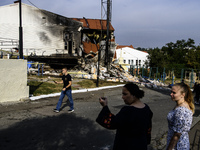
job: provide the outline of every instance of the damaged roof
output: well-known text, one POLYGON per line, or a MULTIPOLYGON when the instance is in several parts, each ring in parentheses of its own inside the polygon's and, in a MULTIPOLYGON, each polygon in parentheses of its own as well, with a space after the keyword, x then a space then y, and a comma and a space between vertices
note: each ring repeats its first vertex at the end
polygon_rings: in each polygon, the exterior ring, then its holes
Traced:
POLYGON ((98 51, 97 46, 99 49, 99 45, 96 46, 96 45, 90 42, 82 42, 83 44, 84 52, 88 54, 91 52, 97 53, 96 52, 98 51))
MULTIPOLYGON (((71 18, 74 20, 79 21, 83 23, 83 27, 86 28, 90 29, 101 30, 101 23, 102 21, 102 26, 103 30, 107 30, 107 20, 95 19, 86 19, 85 17, 83 18, 71 18)), ((111 24, 110 22, 110 30, 113 31, 114 31, 114 29, 112 25, 111 24)))

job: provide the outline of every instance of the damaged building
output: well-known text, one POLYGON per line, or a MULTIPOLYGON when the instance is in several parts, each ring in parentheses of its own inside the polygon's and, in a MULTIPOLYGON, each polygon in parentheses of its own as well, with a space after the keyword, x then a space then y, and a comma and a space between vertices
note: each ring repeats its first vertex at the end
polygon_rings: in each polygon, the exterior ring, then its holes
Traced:
MULTIPOLYGON (((68 54, 77 56, 82 54, 79 52, 81 39, 81 33, 80 31, 82 27, 82 23, 66 17, 44 10, 39 9, 35 7, 22 3, 22 16, 23 38, 23 52, 24 56, 36 55, 37 56, 48 56, 56 54, 68 54)), ((0 48, 8 51, 14 48, 19 48, 15 45, 11 45, 13 40, 18 41, 19 35, 19 4, 16 3, 0 7, 0 12, 1 16, 0 19, 0 40, 5 42, 1 42, 0 48)))
MULTIPOLYGON (((101 55, 104 56, 105 54, 106 43, 107 33, 107 22, 106 20, 96 19, 88 19, 84 17, 82 18, 73 18, 73 20, 79 21, 83 23, 82 37, 81 35, 83 49, 86 54, 92 53, 96 53, 97 54, 99 48, 101 51, 101 55)), ((110 58, 112 58, 114 54, 116 47, 114 32, 114 29, 110 22, 109 27, 109 35, 110 39, 109 42, 110 58)))
MULTIPOLYGON (((105 53, 105 49, 106 31, 107 27, 106 24, 106 20, 97 19, 75 18, 69 18, 44 10, 22 3, 22 16, 23 38, 23 55, 29 60, 33 61, 37 61, 46 63, 50 65, 54 68, 66 66, 70 67, 77 65, 82 62, 85 58, 89 59, 94 57, 98 54, 98 50, 101 48, 101 52, 102 60, 105 53)), ((19 3, 13 3, 13 4, 2 6, 0 8, 0 27, 0 50, 4 52, 18 52, 19 38, 19 3)), ((111 60, 114 53, 116 45, 114 38, 114 29, 110 23, 110 28, 109 32, 110 36, 110 49, 109 53, 111 60)))

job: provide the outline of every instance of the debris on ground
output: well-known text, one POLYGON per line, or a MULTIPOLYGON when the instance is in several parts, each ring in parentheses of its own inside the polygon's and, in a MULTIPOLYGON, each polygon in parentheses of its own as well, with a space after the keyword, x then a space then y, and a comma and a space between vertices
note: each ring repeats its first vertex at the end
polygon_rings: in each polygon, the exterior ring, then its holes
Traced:
MULTIPOLYGON (((142 87, 145 87, 159 89, 165 88, 166 90, 167 85, 157 80, 151 80, 146 78, 140 77, 133 75, 129 72, 125 71, 123 67, 119 64, 110 63, 109 67, 102 65, 104 63, 100 62, 99 69, 99 79, 102 80, 114 82, 133 82, 138 84, 142 87)), ((98 77, 98 55, 96 55, 96 56, 92 58, 88 58, 86 57, 81 59, 78 65, 72 68, 69 68, 68 71, 72 77, 73 78, 90 79, 94 79, 95 81, 98 77)), ((32 65, 32 67, 28 69, 28 73, 31 74, 41 74, 51 76, 60 76, 61 74, 61 69, 53 69, 46 64, 42 65, 42 69, 40 63, 34 65, 36 66, 32 65)))

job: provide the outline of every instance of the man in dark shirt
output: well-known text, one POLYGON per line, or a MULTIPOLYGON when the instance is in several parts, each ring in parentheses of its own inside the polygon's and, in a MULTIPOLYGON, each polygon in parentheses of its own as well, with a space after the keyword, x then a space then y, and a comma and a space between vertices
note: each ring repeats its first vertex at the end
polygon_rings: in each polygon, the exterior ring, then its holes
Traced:
POLYGON ((74 112, 73 101, 71 90, 72 80, 71 81, 71 76, 68 74, 67 69, 68 68, 63 68, 62 71, 63 76, 62 77, 62 81, 60 82, 55 81, 55 83, 59 84, 63 84, 63 89, 62 89, 60 97, 56 107, 56 109, 54 109, 54 112, 59 112, 60 110, 60 108, 62 104, 63 98, 64 100, 65 95, 67 95, 70 103, 70 109, 68 111, 69 113, 74 112))

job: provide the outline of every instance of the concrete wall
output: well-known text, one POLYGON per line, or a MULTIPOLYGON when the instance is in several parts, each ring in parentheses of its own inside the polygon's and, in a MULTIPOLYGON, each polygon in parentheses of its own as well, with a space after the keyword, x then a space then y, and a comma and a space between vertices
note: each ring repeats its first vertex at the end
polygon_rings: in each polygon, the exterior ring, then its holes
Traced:
POLYGON ((0 59, 0 99, 0 103, 4 102, 19 101, 25 99, 27 99, 29 96, 29 88, 27 85, 27 61, 25 60, 18 60, 10 59, 4 60, 6 59, 0 59))

